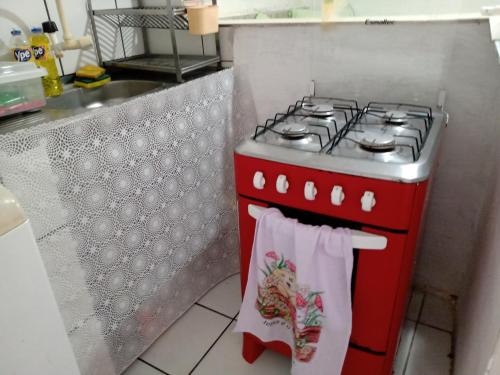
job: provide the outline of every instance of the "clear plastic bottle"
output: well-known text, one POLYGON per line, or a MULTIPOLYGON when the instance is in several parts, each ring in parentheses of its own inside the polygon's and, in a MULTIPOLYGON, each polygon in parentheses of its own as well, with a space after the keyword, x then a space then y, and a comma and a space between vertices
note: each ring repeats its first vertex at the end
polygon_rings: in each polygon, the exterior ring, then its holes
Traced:
POLYGON ((11 52, 9 47, 6 45, 2 39, 0 39, 0 61, 12 61, 14 60, 11 52))
POLYGON ((48 74, 42 78, 43 88, 44 86, 45 96, 56 96, 61 95, 63 91, 63 87, 59 76, 55 59, 50 47, 50 42, 48 37, 42 32, 42 28, 38 27, 33 27, 31 30, 30 42, 37 66, 47 69, 48 74))
POLYGON ((22 30, 14 29, 11 32, 10 48, 12 52, 12 55, 15 61, 22 62, 34 62, 34 58, 29 41, 26 38, 21 31, 22 30))

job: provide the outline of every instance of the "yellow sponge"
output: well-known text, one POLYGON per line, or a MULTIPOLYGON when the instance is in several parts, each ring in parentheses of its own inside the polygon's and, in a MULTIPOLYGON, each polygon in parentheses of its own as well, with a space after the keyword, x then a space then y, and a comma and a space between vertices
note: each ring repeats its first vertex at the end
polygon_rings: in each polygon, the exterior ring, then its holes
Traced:
POLYGON ((107 83, 111 81, 111 78, 108 76, 107 78, 96 81, 87 82, 76 80, 74 82, 74 86, 76 87, 80 87, 88 89, 102 86, 107 83))
POLYGON ((76 77, 90 78, 94 79, 97 78, 105 73, 105 69, 104 68, 92 65, 85 65, 76 71, 76 77))

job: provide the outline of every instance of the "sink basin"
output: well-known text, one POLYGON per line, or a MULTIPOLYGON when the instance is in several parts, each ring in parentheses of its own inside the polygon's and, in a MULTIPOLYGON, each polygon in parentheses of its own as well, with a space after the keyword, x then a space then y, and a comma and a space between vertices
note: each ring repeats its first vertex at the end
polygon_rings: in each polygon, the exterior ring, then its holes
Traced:
POLYGON ((71 88, 60 96, 49 99, 45 108, 59 110, 57 109, 77 110, 81 109, 85 110, 99 108, 105 105, 110 105, 122 103, 128 99, 166 86, 162 82, 134 80, 124 80, 122 81, 113 81, 101 87, 95 89, 71 88))
POLYGON ((0 119, 0 134, 8 133, 18 129, 31 127, 40 123, 65 118, 102 107, 121 103, 133 97, 168 87, 173 85, 158 81, 136 80, 123 80, 119 81, 112 81, 101 87, 93 89, 75 88, 73 87, 65 88, 64 93, 60 96, 47 99, 47 104, 42 110, 32 113, 26 113, 3 119, 0 119))

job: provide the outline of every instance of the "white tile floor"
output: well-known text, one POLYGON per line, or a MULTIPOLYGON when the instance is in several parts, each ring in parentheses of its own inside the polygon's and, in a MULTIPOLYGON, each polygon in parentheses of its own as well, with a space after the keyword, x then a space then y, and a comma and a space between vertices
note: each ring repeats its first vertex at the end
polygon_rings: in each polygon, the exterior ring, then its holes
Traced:
MULTIPOLYGON (((238 274, 222 282, 208 293, 158 339, 151 348, 146 351, 123 375, 191 375, 251 375, 255 374, 282 375, 291 373, 289 359, 267 350, 253 365, 247 364, 241 356, 241 335, 232 332, 240 304, 240 281, 238 274)), ((453 309, 451 303, 432 294, 415 291, 411 299, 394 368, 394 375, 449 375, 451 363, 450 358, 453 322, 453 309)))

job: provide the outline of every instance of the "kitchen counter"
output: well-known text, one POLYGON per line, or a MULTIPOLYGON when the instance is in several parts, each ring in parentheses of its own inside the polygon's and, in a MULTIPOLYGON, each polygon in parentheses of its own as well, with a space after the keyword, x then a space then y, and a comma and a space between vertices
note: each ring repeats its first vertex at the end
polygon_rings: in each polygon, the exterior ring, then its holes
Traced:
MULTIPOLYGON (((68 118, 83 113, 125 102, 135 97, 179 85, 174 76, 170 74, 140 71, 129 71, 114 69, 108 69, 108 73, 114 78, 111 82, 98 88, 90 89, 76 88, 70 83, 64 84, 64 93, 60 96, 47 99, 47 105, 38 111, 22 113, 0 119, 0 135, 27 128, 46 122, 68 118)), ((214 69, 204 69, 186 77, 188 81, 214 73, 214 69)), ((66 76, 63 80, 71 83, 74 76, 66 76)))

